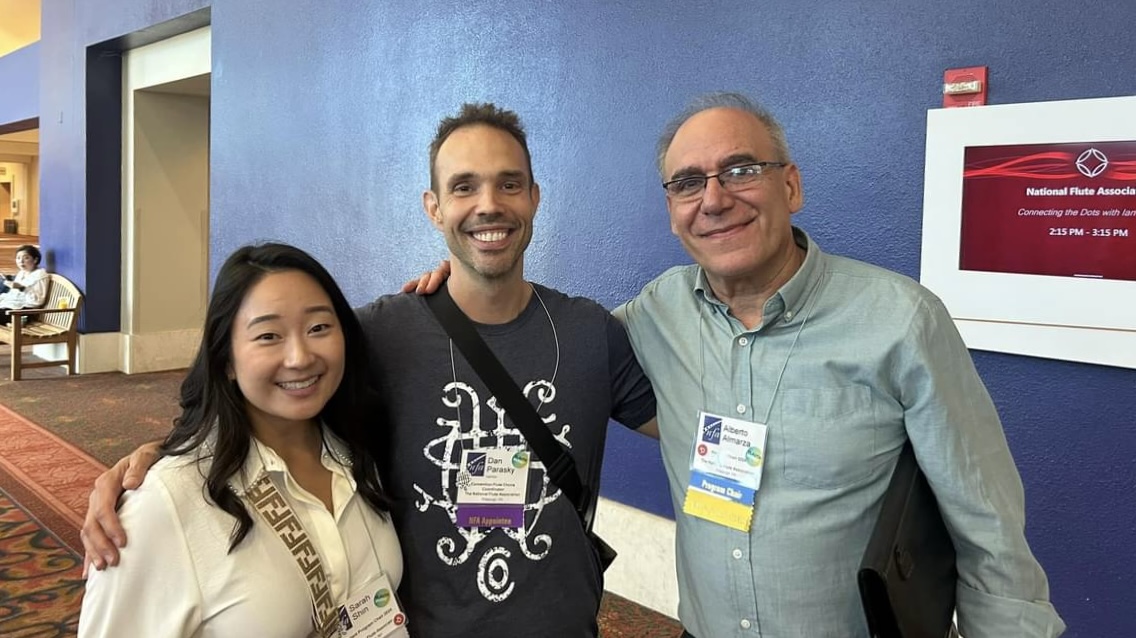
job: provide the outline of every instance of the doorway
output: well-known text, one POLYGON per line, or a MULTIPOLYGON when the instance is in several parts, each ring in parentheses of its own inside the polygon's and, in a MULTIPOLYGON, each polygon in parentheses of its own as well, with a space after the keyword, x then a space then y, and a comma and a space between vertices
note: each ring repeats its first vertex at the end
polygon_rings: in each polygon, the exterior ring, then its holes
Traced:
POLYGON ((210 57, 210 29, 205 28, 126 52, 124 63, 123 291, 121 369, 129 374, 188 367, 199 344, 208 296, 209 214, 209 131, 211 88, 210 57))

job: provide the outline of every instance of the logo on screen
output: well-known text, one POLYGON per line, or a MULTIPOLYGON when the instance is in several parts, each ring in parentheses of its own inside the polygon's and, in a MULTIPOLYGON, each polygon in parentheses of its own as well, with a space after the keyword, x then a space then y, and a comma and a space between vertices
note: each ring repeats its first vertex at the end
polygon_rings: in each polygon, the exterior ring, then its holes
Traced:
POLYGON ((1076 167, 1078 171, 1087 177, 1092 178, 1096 177, 1102 173, 1107 167, 1109 163, 1107 158, 1102 152, 1095 148, 1090 148, 1079 155, 1076 161, 1076 167))
POLYGON ((482 452, 478 453, 470 453, 467 458, 467 472, 472 476, 481 477, 485 475, 486 459, 486 453, 482 452))
POLYGON ((722 419, 719 417, 712 417, 708 415, 704 415, 702 429, 702 441, 709 443, 716 444, 720 444, 721 435, 722 419))

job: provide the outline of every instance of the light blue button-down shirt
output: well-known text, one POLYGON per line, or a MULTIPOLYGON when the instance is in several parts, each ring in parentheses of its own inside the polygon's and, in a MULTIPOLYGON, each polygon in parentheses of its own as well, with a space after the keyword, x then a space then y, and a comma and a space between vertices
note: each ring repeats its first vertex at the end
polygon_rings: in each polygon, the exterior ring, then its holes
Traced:
POLYGON ((1065 626, 1049 602, 1047 579, 1024 538, 1024 491, 991 400, 946 309, 934 295, 911 279, 864 263, 825 254, 798 228, 794 236, 808 254, 798 273, 765 303, 761 326, 748 331, 713 294, 699 266, 674 267, 647 285, 637 297, 617 310, 657 396, 662 452, 677 520, 677 560, 680 598, 679 617, 696 638, 754 637, 777 638, 867 637, 868 633, 858 595, 856 573, 897 458, 906 440, 911 438, 919 462, 937 496, 957 551, 959 629, 966 638, 1060 635, 1065 626), (698 414, 704 411, 768 424, 766 461, 750 532, 741 532, 682 513, 698 414))

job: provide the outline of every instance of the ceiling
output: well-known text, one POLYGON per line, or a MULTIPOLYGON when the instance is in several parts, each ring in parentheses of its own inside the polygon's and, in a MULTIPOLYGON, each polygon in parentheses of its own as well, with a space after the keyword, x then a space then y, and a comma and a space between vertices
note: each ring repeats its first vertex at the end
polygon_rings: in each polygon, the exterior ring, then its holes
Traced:
POLYGON ((0 57, 35 42, 40 39, 41 11, 41 0, 0 0, 0 57))
POLYGON ((147 92, 163 93, 196 96, 211 96, 211 74, 207 73, 201 75, 183 79, 159 85, 147 87, 143 90, 147 92))
POLYGON ((39 143, 39 129, 31 129, 33 130, 23 131, 0 135, 0 142, 16 142, 39 143))

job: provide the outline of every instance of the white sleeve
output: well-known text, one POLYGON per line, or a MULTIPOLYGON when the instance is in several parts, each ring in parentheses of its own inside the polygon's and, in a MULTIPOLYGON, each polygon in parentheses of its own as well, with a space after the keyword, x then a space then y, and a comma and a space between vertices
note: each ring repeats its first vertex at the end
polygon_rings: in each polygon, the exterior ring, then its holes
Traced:
POLYGON ((28 277, 28 282, 21 282, 26 286, 24 290, 24 305, 28 308, 37 308, 43 305, 46 301, 48 290, 48 285, 50 281, 47 272, 41 268, 32 272, 28 277))
POLYGON ((79 638, 120 638, 126 636, 145 636, 149 638, 180 638, 194 635, 201 623, 201 595, 196 570, 187 545, 183 526, 166 485, 157 474, 151 473, 137 491, 127 493, 120 511, 120 517, 129 539, 127 546, 120 549, 120 565, 100 571, 90 570, 81 609, 78 631, 79 638))

